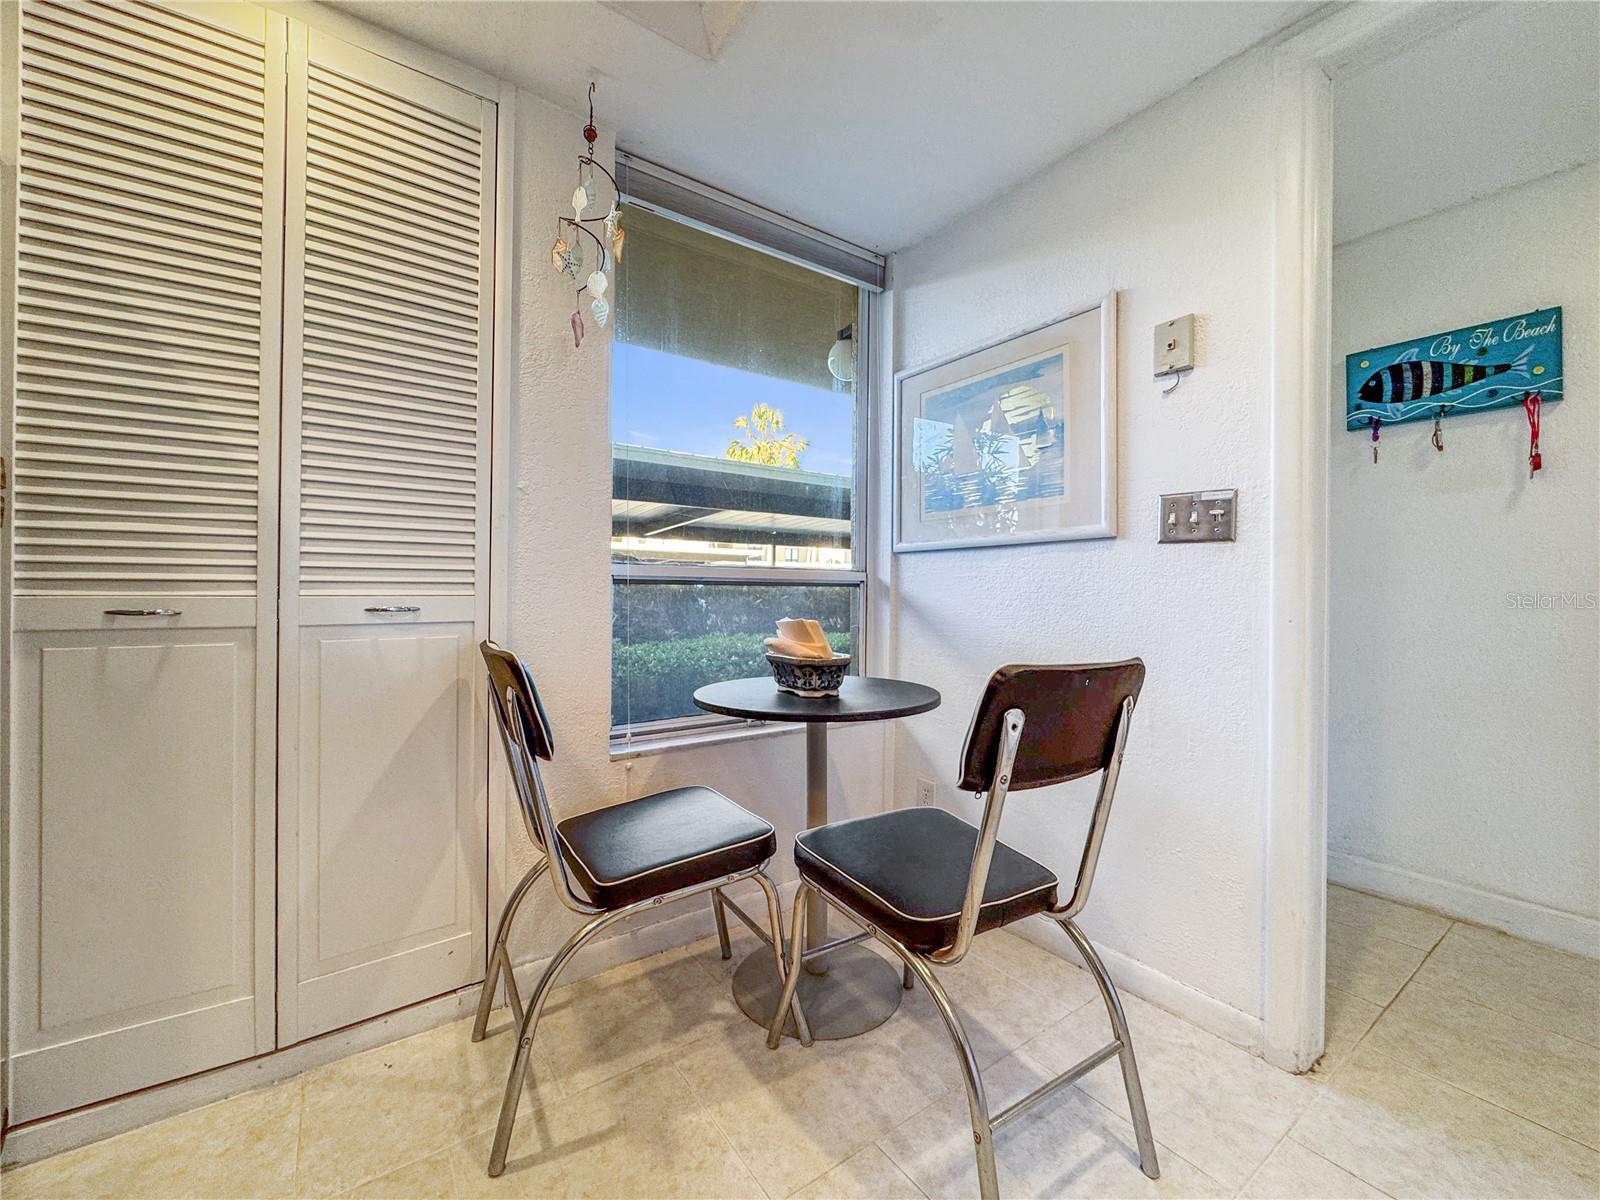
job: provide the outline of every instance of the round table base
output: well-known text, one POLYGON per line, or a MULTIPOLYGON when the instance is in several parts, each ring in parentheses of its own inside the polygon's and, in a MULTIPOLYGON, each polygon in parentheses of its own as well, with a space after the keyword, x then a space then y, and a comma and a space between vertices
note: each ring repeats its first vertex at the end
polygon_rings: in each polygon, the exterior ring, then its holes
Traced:
MULTIPOLYGON (((820 960, 827 972, 817 976, 803 970, 798 990, 814 1038, 836 1040, 857 1036, 881 1025, 898 1009, 903 993, 901 972, 867 947, 853 944, 830 952, 820 960)), ((741 1010, 756 1024, 769 1028, 781 988, 770 950, 764 947, 745 958, 734 974, 733 994, 741 1010)), ((796 1037, 792 1014, 784 1029, 785 1036, 796 1037)))

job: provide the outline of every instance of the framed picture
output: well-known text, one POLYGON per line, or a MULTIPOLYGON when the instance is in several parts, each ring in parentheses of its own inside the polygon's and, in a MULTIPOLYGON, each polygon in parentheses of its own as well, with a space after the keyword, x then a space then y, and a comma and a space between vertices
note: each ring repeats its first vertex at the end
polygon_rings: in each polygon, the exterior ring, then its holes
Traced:
POLYGON ((1042 326, 946 360, 899 373, 895 379, 894 551, 905 552, 1116 537, 1115 292, 1093 306, 1042 326))

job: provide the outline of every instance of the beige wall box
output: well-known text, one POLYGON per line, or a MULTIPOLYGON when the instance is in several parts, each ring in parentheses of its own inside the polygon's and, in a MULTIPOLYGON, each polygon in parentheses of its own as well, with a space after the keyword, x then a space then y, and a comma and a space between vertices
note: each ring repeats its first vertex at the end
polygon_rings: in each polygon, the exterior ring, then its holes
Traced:
POLYGON ((1193 370, 1194 314, 1188 314, 1156 326, 1154 336, 1154 375, 1158 378, 1193 370))

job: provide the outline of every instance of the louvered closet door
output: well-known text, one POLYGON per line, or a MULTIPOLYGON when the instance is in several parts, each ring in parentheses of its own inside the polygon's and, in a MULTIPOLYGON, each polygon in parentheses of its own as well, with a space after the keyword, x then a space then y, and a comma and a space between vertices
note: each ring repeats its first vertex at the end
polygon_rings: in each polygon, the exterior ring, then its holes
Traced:
POLYGON ((483 975, 486 854, 486 742, 478 642, 487 632, 494 107, 436 80, 311 31, 291 35, 287 272, 280 806, 280 1037, 293 1041, 471 983, 483 975))
POLYGON ((9 897, 14 1120, 23 1121, 252 1055, 274 1045, 274 648, 282 196, 281 77, 285 22, 251 6, 27 2, 21 10, 21 116, 16 297, 13 787, 9 897))

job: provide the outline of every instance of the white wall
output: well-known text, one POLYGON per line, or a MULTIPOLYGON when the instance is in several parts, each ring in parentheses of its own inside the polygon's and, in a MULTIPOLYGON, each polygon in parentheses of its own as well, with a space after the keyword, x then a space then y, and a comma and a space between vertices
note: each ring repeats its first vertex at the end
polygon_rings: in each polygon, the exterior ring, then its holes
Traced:
MULTIPOLYGON (((939 781, 942 801, 971 819, 976 805, 952 791, 957 752, 982 682, 1002 663, 1094 661, 1139 655, 1148 667, 1096 886, 1082 922, 1126 986, 1247 1045, 1258 1045, 1263 1007, 1268 458, 1272 187, 1269 61, 1261 50, 1233 61, 893 260, 896 367, 913 367, 1010 335, 1119 291, 1119 539, 899 555, 896 561, 896 673, 940 688, 947 702, 936 713, 899 725, 893 744, 898 802, 912 804, 918 777, 939 781), (1164 491, 1238 487, 1240 536, 1234 545, 1157 545, 1157 496, 1164 491), (1198 315, 1198 369, 1168 398, 1151 378, 1152 329, 1157 323, 1193 311, 1198 315)), ((1083 781, 1064 788, 1016 794, 1007 808, 1003 837, 1070 877, 1076 866, 1094 783, 1083 781)))
POLYGON ((1594 160, 1600 117, 1600 4, 1546 0, 1533 9, 1515 0, 1435 8, 1459 20, 1389 57, 1369 53, 1333 80, 1333 235, 1337 245, 1594 160))
POLYGON ((1600 509, 1600 362, 1600 170, 1592 163, 1344 244, 1335 250, 1331 492, 1329 837, 1330 877, 1591 955, 1600 953, 1600 633, 1597 513, 1600 509), (1563 306, 1566 398, 1543 412, 1543 470, 1530 481, 1526 463, 1528 427, 1520 408, 1460 416, 1443 422, 1444 453, 1430 445, 1431 422, 1382 430, 1380 462, 1372 464, 1367 434, 1343 431, 1343 361, 1348 352, 1550 305, 1563 306), (1509 595, 1587 597, 1578 607, 1518 608, 1509 595))
MULTIPOLYGON (((609 755, 611 614, 609 559, 610 512, 609 331, 590 327, 581 349, 574 349, 568 322, 574 299, 568 282, 550 269, 548 250, 555 214, 568 209, 576 157, 582 147, 582 118, 520 92, 515 123, 516 261, 518 337, 511 430, 510 611, 505 642, 529 661, 554 728, 557 756, 543 773, 559 818, 667 788, 698 783, 716 788, 772 822, 778 828, 780 849, 771 868, 780 881, 793 878, 792 837, 804 824, 804 739, 798 728, 773 736, 614 761, 609 755)), ((841 816, 862 815, 882 808, 882 730, 866 726, 830 734, 832 810, 841 816)), ((606 965, 711 932, 709 902, 679 905, 654 920, 639 917, 575 960, 573 977, 606 965)), ((520 916, 512 955, 519 960, 548 956, 577 924, 543 882, 520 916)), ((514 809, 505 832, 512 882, 535 860, 514 809)), ((608 134, 600 152, 612 153, 608 134)), ((758 899, 750 912, 765 913, 758 899)))

